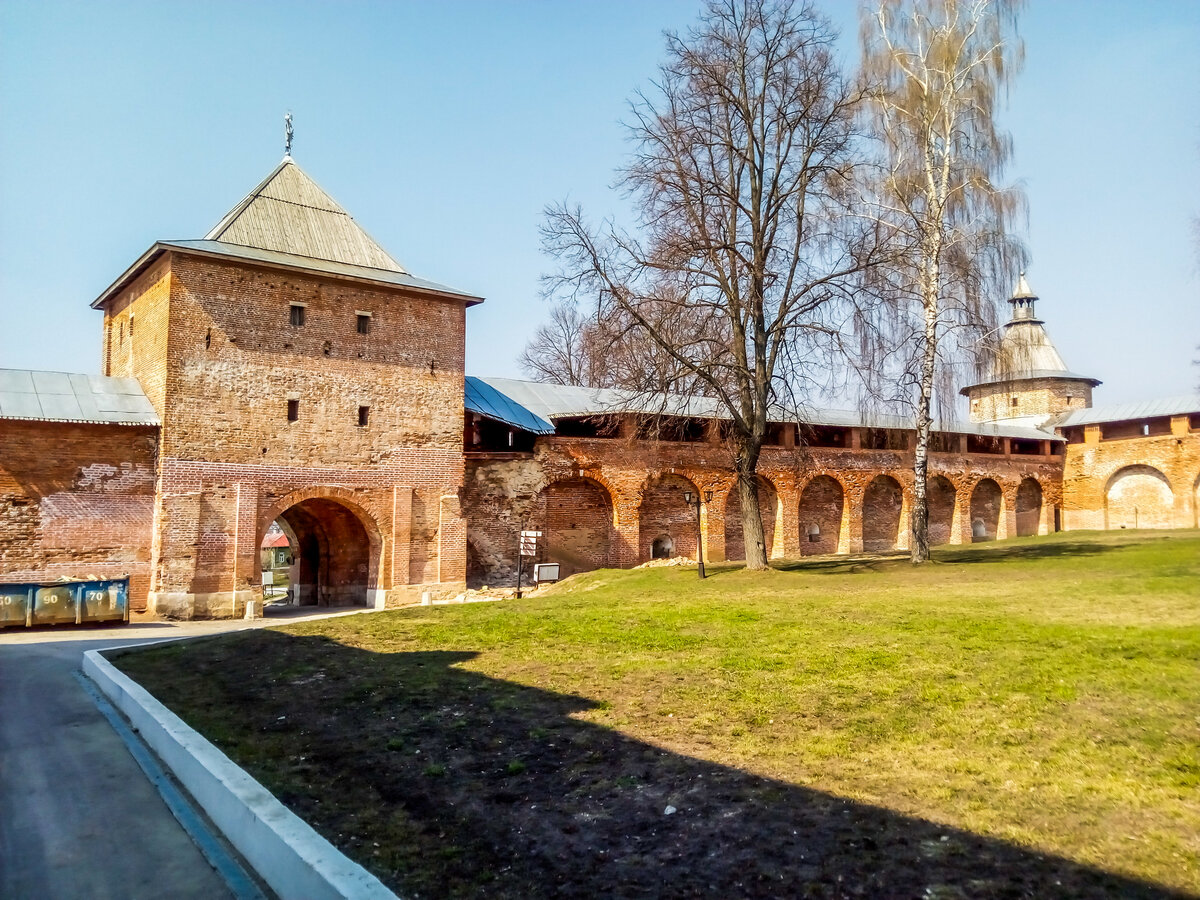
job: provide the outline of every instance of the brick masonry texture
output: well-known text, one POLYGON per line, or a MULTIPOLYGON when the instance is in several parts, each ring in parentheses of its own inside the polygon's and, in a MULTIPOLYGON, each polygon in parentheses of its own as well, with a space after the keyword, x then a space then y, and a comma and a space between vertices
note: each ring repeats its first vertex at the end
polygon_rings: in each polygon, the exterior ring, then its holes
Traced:
POLYGON ((974 386, 968 389, 970 419, 974 422, 991 422, 1020 417, 1046 417, 1069 410, 1092 407, 1092 386, 1089 382, 1054 378, 1039 378, 1007 383, 1003 382, 974 386))
MULTIPOLYGON (((626 420, 614 438, 539 436, 529 452, 464 452, 463 388, 466 302, 463 298, 167 249, 104 306, 102 353, 105 374, 136 377, 163 422, 159 427, 0 421, 0 580, 130 575, 132 604, 169 616, 238 616, 261 597, 259 546, 271 522, 279 522, 289 539, 293 590, 303 603, 392 606, 459 591, 467 584, 506 585, 516 581, 520 530, 542 531, 536 560, 559 562, 563 576, 600 567, 631 567, 657 555, 741 559, 746 550, 731 456, 711 422, 698 441, 638 440, 636 423, 626 420), (713 495, 696 507, 683 497, 713 495)), ((928 486, 931 542, 956 544, 1075 528, 1196 527, 1200 501, 1200 414, 1068 429, 1066 445, 1004 439, 990 443, 963 435, 941 435, 931 456, 928 486)), ((762 452, 758 493, 769 557, 908 549, 913 494, 913 433, 893 432, 885 449, 856 427, 840 447, 795 446, 795 432, 762 452)), ((1035 419, 1091 404, 1091 385, 1067 377, 970 387, 972 420, 1035 419)))
MULTIPOLYGON (((606 439, 539 437, 531 454, 468 453, 462 497, 468 528, 468 582, 493 585, 510 583, 515 576, 517 534, 522 527, 544 531, 538 560, 560 562, 566 572, 606 557, 608 566, 630 566, 652 558, 655 538, 670 538, 672 555, 696 555, 696 511, 684 505, 683 491, 713 491, 713 500, 701 505, 699 526, 706 560, 740 559, 743 552, 735 479, 728 450, 716 442, 639 442, 622 437, 606 439), (590 561, 580 549, 589 543, 595 548, 590 561)), ((770 555, 777 558, 820 553, 906 549, 913 487, 912 451, 772 447, 764 449, 759 469, 762 479, 759 494, 770 555)), ((933 453, 930 467, 932 532, 935 543, 958 543, 1053 531, 1055 507, 1061 505, 1063 456, 970 453, 964 452, 933 453)))
POLYGON ((465 527, 457 504, 462 475, 462 404, 466 309, 462 301, 172 252, 107 305, 105 312, 106 373, 142 379, 163 423, 159 436, 160 464, 149 596, 152 608, 171 616, 239 615, 246 602, 259 599, 258 545, 273 520, 284 519, 296 537, 301 599, 336 605, 355 601, 390 606, 418 597, 424 587, 443 592, 461 587, 465 579, 465 527), (358 316, 370 314, 368 333, 359 333, 358 316), (303 324, 292 324, 292 306, 303 308, 303 324), (369 409, 361 426, 360 407, 369 409))
POLYGON ((1112 424, 1084 426, 1082 439, 1068 443, 1063 476, 1064 526, 1069 529, 1114 529, 1139 527, 1192 528, 1200 526, 1200 422, 1197 417, 1177 416, 1154 424, 1162 434, 1144 435, 1142 423, 1112 424))
POLYGON ((133 605, 144 607, 150 580, 151 528, 155 494, 157 429, 152 427, 6 421, 0 423, 0 580, 14 582, 129 575, 133 605))

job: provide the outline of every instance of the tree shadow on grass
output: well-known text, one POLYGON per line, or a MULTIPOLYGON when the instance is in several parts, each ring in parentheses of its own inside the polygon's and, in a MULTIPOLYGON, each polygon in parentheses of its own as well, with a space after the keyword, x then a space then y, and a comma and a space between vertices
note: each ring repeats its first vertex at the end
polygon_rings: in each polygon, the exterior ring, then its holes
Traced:
POLYGON ((463 669, 478 654, 466 652, 368 652, 323 638, 258 631, 121 655, 117 662, 234 758, 326 837, 405 897, 549 897, 1173 897, 1181 894, 1025 848, 661 749, 571 717, 598 704, 589 700, 502 681, 463 669))
MULTIPOLYGON (((1085 541, 1049 541, 1026 543, 987 542, 961 546, 941 546, 933 549, 933 563, 962 564, 1094 556, 1130 546, 1133 542, 1100 543, 1085 541)), ((780 571, 819 574, 848 574, 871 571, 881 571, 908 563, 910 558, 907 550, 894 552, 780 561, 773 562, 772 567, 780 571)))

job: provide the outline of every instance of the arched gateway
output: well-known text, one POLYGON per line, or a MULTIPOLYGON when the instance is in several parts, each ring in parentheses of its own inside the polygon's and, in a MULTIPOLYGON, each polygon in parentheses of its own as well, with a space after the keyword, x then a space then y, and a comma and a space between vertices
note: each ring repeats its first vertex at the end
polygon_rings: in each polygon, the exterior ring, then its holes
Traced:
POLYGON ((374 606, 377 592, 381 543, 375 521, 365 509, 342 499, 316 496, 299 499, 276 512, 261 525, 260 532, 264 534, 272 521, 277 521, 288 536, 291 547, 291 601, 301 605, 334 606, 374 606))

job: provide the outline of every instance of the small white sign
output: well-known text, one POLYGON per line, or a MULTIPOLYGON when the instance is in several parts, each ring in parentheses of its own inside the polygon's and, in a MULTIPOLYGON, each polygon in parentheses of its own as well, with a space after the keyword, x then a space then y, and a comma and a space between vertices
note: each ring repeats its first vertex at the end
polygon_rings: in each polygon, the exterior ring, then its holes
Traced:
POLYGON ((536 551, 537 539, 542 536, 542 531, 522 531, 520 534, 520 554, 523 556, 536 556, 536 551))

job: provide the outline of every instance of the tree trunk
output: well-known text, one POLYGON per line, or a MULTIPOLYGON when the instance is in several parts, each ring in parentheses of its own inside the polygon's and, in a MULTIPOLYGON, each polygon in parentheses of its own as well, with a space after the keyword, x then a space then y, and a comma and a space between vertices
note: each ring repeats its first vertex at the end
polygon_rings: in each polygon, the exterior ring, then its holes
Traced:
POLYGON ((917 411, 914 469, 914 497, 910 515, 911 531, 910 557, 913 564, 928 562, 930 558, 928 531, 928 506, 927 489, 928 451, 931 428, 931 401, 937 351, 938 286, 939 272, 936 261, 926 275, 927 281, 924 287, 924 344, 921 365, 917 411))
POLYGON ((756 474, 757 455, 750 463, 739 453, 737 464, 737 487, 740 503, 747 570, 762 570, 768 568, 768 549, 766 545, 758 492, 758 480, 756 474))

